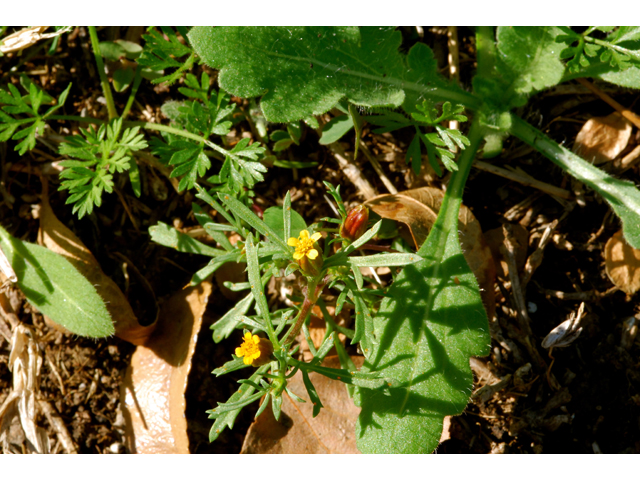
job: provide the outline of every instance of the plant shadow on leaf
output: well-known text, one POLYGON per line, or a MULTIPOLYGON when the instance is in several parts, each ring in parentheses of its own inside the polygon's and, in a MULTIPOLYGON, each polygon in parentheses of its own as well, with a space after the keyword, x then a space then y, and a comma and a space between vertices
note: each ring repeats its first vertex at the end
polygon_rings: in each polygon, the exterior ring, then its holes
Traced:
POLYGON ((365 370, 381 372, 387 377, 396 379, 400 384, 374 390, 360 390, 360 404, 362 412, 358 421, 358 432, 360 449, 364 452, 428 453, 437 447, 444 416, 461 413, 466 405, 473 379, 468 360, 469 356, 486 354, 490 339, 486 328, 487 322, 475 279, 469 269, 462 253, 453 253, 438 264, 431 259, 406 267, 393 284, 374 321, 380 344, 365 364, 365 370), (403 440, 389 442, 389 428, 403 440))
MULTIPOLYGON (((19 278, 23 278, 23 273, 29 268, 27 263, 32 266, 34 271, 42 281, 42 284, 49 294, 53 293, 54 287, 51 280, 44 269, 38 261, 26 247, 23 243, 11 241, 12 246, 18 255, 13 257, 14 259, 13 268, 19 278)), ((47 299, 48 295, 29 288, 19 281, 20 288, 30 300, 37 306, 41 306, 50 303, 47 299)))

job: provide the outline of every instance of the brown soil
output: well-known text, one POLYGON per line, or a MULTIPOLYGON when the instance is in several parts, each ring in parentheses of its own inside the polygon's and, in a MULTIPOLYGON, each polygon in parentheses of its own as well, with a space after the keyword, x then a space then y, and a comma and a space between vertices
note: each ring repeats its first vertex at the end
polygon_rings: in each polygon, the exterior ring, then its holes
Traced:
MULTIPOLYGON (((462 199, 477 217, 485 232, 508 222, 522 225, 529 235, 528 256, 536 249, 541 232, 557 218, 556 238, 545 248, 543 261, 524 291, 529 310, 531 333, 528 343, 518 323, 509 279, 500 277, 496 281, 496 318, 491 321, 492 354, 473 363, 477 379, 474 398, 463 415, 452 419, 448 439, 439 446, 438 453, 593 453, 640 453, 640 342, 623 343, 623 320, 637 313, 637 298, 613 290, 604 270, 603 245, 621 226, 596 193, 584 191, 586 206, 559 200, 532 188, 474 168, 462 199), (583 295, 586 306, 581 336, 569 346, 549 351, 541 347, 542 339, 579 307, 581 299, 563 299, 553 292, 598 292, 583 295), (527 200, 525 206, 515 215, 512 208, 527 200), (553 357, 551 376, 546 374, 553 357)), ((20 321, 32 327, 43 357, 38 395, 56 408, 80 453, 124 452, 123 423, 119 410, 121 379, 135 347, 116 338, 95 341, 62 334, 49 327, 15 289, 7 294, 20 321)), ((51 203, 55 214, 85 242, 107 273, 121 286, 142 319, 148 307, 136 298, 139 287, 132 276, 126 281, 119 252, 147 278, 160 302, 188 283, 192 273, 204 265, 203 257, 176 252, 151 242, 147 230, 160 220, 186 230, 198 224, 190 213, 193 194, 177 194, 162 175, 157 175, 167 198, 147 190, 138 200, 125 180, 117 186, 136 221, 136 229, 117 194, 104 194, 102 207, 79 221, 65 204, 67 194, 51 189, 51 203)), ((240 415, 233 430, 224 432, 214 444, 207 442, 211 421, 205 412, 237 390, 240 375, 212 376, 210 372, 227 361, 238 342, 239 334, 219 344, 213 343, 208 327, 233 305, 215 284, 194 359, 186 397, 189 435, 192 453, 238 453, 255 409, 248 408, 240 415)), ((33 81, 43 84, 51 95, 58 95, 70 80, 74 83, 65 113, 78 115, 84 107, 90 115, 106 118, 97 76, 88 47, 86 30, 80 29, 63 38, 55 55, 49 56, 43 48, 30 56, 0 58, 0 87, 18 80, 8 69, 17 62, 33 81)), ((298 171, 270 168, 265 181, 257 186, 256 203, 264 209, 277 203, 290 188, 294 200, 293 207, 309 221, 333 215, 324 197, 323 180, 342 185, 344 199, 351 205, 359 200, 358 193, 339 170, 330 152, 317 144, 317 134, 308 130, 300 146, 291 147, 291 159, 319 161, 319 168, 298 171)), ((16 237, 35 242, 39 225, 32 212, 42 188, 34 169, 58 155, 42 144, 21 159, 10 142, 0 145, 3 181, 15 203, 0 202, 0 221, 16 237)), ((519 114, 556 140, 570 146, 582 123, 592 116, 607 115, 612 110, 594 95, 579 89, 572 93, 536 95, 519 114)), ((364 142, 380 161, 387 175, 400 191, 422 185, 403 163, 408 140, 400 135, 374 135, 365 131, 364 142)), ((503 154, 491 162, 498 166, 518 167, 539 180, 571 190, 576 187, 562 171, 515 139, 508 139, 503 154)), ((159 118, 162 102, 179 96, 176 88, 153 87, 143 81, 131 119, 159 118)), ((0 335, 0 406, 11 390, 12 373, 8 370, 8 343, 0 335)), ((15 453, 30 450, 15 418, 3 447, 15 453)), ((426 32, 427 40, 445 66, 446 36, 438 29, 426 32)), ((472 69, 473 49, 461 29, 463 83, 472 69)), ((388 192, 369 163, 361 154, 358 161, 364 175, 380 193, 388 192)), ((52 451, 64 452, 55 430, 42 415, 37 422, 47 430, 52 451)), ((628 107, 638 99, 637 93, 608 87, 608 93, 628 107)), ((52 133, 78 126, 52 122, 52 133)), ((236 125, 236 138, 250 129, 244 121, 236 125)), ((638 167, 624 175, 638 184, 638 167)), ((127 93, 115 96, 120 111, 127 99, 127 93)), ((353 134, 344 138, 346 151, 353 150, 353 134)), ((235 98, 241 108, 247 103, 235 98)), ((0 323, 10 324, 0 315, 0 323)))

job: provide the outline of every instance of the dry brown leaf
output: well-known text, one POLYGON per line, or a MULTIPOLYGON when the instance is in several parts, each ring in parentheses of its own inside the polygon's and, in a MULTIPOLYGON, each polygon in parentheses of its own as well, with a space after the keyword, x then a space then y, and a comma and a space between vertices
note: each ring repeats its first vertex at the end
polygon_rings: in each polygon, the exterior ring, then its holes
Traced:
MULTIPOLYGON (((382 195, 365 202, 368 207, 382 217, 404 223, 409 227, 416 249, 425 241, 432 226, 435 222, 444 196, 442 191, 433 187, 424 187, 417 189, 404 191, 394 195, 382 195)), ((461 204, 459 216, 459 236, 462 250, 465 258, 476 278, 480 287, 482 298, 489 318, 492 318, 495 311, 495 296, 494 292, 495 266, 491 252, 483 235, 480 224, 467 207, 461 204)))
POLYGON ((122 404, 125 410, 127 448, 133 453, 189 453, 189 447, 185 414, 186 400, 184 396, 193 355, 202 320, 212 288, 211 282, 206 281, 197 286, 180 291, 162 305, 156 329, 145 345, 137 348, 133 355, 125 376, 121 393, 122 404))
POLYGON ((640 251, 631 247, 623 238, 622 229, 611 237, 606 243, 604 252, 606 273, 614 284, 627 294, 631 295, 640 290, 640 251))
MULTIPOLYGON (((498 273, 498 275, 508 279, 509 277, 508 264, 499 248, 504 244, 505 234, 502 226, 488 231, 483 234, 485 238, 493 256, 498 273)), ((528 238, 529 234, 526 228, 519 224, 511 224, 516 242, 515 257, 518 272, 522 272, 524 268, 527 258, 528 238)))
POLYGON ((631 137, 632 127, 631 123, 623 117, 617 111, 605 117, 594 117, 588 120, 583 126, 577 136, 574 144, 573 151, 587 160, 595 164, 599 164, 614 160, 626 147, 631 137))
MULTIPOLYGON (((250 427, 244 441, 241 453, 291 454, 334 453, 354 454, 359 452, 356 447, 355 426, 360 410, 348 395, 345 384, 330 379, 322 375, 311 372, 309 376, 324 406, 316 418, 312 418, 313 406, 306 391, 300 371, 288 382, 288 388, 306 402, 301 404, 284 393, 280 422, 276 421, 269 405, 250 427)), ((322 365, 333 368, 341 368, 338 357, 327 357, 322 365)), ((361 367, 364 357, 351 357, 357 367, 361 367)))
MULTIPOLYGON (((106 307, 113 320, 117 336, 136 345, 142 345, 153 331, 155 324, 144 326, 140 325, 127 299, 114 281, 103 272, 98 262, 90 251, 75 234, 57 219, 49 203, 47 181, 43 179, 42 205, 39 212, 40 226, 38 234, 38 243, 63 256, 68 260, 95 286, 98 293, 103 299, 106 307)), ((56 325, 58 329, 63 328, 56 325)))

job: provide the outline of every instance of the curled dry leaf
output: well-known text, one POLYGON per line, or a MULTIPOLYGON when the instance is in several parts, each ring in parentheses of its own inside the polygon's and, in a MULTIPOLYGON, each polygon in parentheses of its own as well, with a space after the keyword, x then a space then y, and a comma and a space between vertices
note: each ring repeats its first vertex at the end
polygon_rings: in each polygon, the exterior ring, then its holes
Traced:
POLYGON ((623 117, 617 111, 605 117, 594 117, 588 120, 583 126, 577 136, 574 144, 573 151, 587 160, 595 164, 599 164, 614 160, 626 147, 631 137, 632 127, 631 123, 623 117))
POLYGON ((8 428, 11 419, 3 417, 9 416, 15 411, 12 407, 17 406, 21 426, 28 441, 27 446, 37 453, 49 453, 49 442, 45 430, 36 424, 36 399, 38 395, 40 370, 42 365, 42 359, 38 345, 34 340, 28 327, 19 323, 13 330, 8 365, 13 374, 12 390, 0 407, 0 436, 8 428))
MULTIPOLYGON (((310 400, 303 382, 302 376, 299 371, 288 383, 288 387, 293 393, 307 402, 300 403, 284 393, 280 422, 276 421, 269 405, 250 427, 244 442, 241 453, 293 454, 332 453, 359 453, 356 446, 355 425, 360 409, 354 405, 347 392, 346 386, 342 383, 313 372, 309 376, 324 406, 316 418, 312 417, 313 406, 310 400)), ((327 357, 322 365, 333 368, 341 368, 338 357, 327 357)), ((364 357, 351 357, 357 367, 361 367, 364 357)))
MULTIPOLYGON (((442 191, 433 187, 424 187, 416 189, 409 190, 393 195, 381 195, 365 202, 366 206, 382 217, 404 223, 408 226, 416 249, 425 241, 432 226, 435 222, 444 196, 442 191)), ((495 266, 490 248, 484 238, 480 224, 467 207, 461 204, 459 215, 459 237, 464 256, 480 287, 482 299, 489 318, 492 318, 495 311, 494 289, 495 273, 495 266)))
POLYGON ((208 280, 196 286, 180 291, 162 305, 156 329, 143 347, 139 345, 134 353, 126 373, 120 397, 125 413, 127 446, 131 452, 148 454, 155 453, 189 453, 189 447, 185 414, 186 400, 184 395, 198 334, 212 287, 208 280))
POLYGON ((155 327, 155 323, 148 326, 142 326, 138 321, 127 299, 114 281, 104 273, 95 257, 77 236, 57 219, 49 203, 47 181, 43 179, 42 205, 39 212, 40 226, 38 234, 38 243, 68 259, 95 287, 99 295, 103 298, 107 309, 113 320, 117 336, 136 345, 143 345, 155 327))
POLYGON ((604 251, 606 272, 613 284, 629 295, 636 293, 640 288, 640 251, 631 247, 623 238, 622 229, 616 233, 607 241, 604 251))
POLYGON ((585 303, 582 302, 577 312, 572 312, 569 318, 556 327, 542 340, 542 348, 555 348, 567 346, 577 339, 582 330, 580 323, 584 313, 585 303))

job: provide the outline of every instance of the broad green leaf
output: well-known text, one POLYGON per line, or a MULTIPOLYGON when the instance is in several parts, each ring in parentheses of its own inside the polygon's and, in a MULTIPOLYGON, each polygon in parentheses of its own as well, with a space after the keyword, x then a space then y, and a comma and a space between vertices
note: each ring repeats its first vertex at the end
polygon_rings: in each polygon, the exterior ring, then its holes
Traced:
POLYGON ((510 79, 510 84, 507 91, 500 92, 503 97, 502 104, 506 103, 512 106, 519 106, 524 104, 528 95, 557 84, 561 81, 565 68, 559 54, 566 45, 555 40, 561 31, 555 27, 528 27, 497 27, 497 48, 500 54, 497 64, 499 74, 510 79))
POLYGON ((153 241, 164 246, 176 249, 181 252, 199 254, 214 257, 222 255, 225 251, 211 247, 193 238, 160 221, 158 224, 149 228, 149 233, 153 241))
POLYGON ((598 78, 617 85, 630 88, 640 89, 640 67, 633 66, 621 71, 611 71, 598 75, 598 78))
POLYGON ((425 44, 416 44, 406 57, 398 52, 402 40, 400 32, 389 27, 254 27, 193 27, 188 36, 196 52, 206 64, 220 71, 218 79, 221 88, 237 96, 249 98, 262 96, 261 105, 265 118, 270 121, 286 123, 326 112, 343 99, 360 106, 400 106, 406 98, 411 98, 409 109, 420 96, 431 96, 440 100, 450 100, 458 103, 473 102, 474 98, 459 88, 438 89, 444 82, 438 74, 431 50, 425 44))
POLYGON ((554 142, 541 132, 513 114, 511 133, 526 143, 532 146, 549 158, 552 162, 559 166, 577 179, 596 191, 603 197, 621 219, 625 239, 633 248, 640 249, 640 191, 633 183, 615 178, 584 160, 570 151, 554 142))
POLYGON ((67 259, 41 246, 21 241, 10 235, 0 226, 0 244, 18 279, 17 284, 32 305, 55 322, 77 335, 95 338, 107 337, 115 333, 113 323, 102 299, 93 286, 67 259))
POLYGON ((355 126, 351 117, 346 115, 341 115, 331 119, 323 128, 321 137, 319 141, 320 145, 327 145, 335 142, 341 138, 350 130, 355 126))
MULTIPOLYGON (((283 207, 270 207, 264 211, 263 220, 280 238, 286 241, 285 235, 283 207)), ((289 236, 298 238, 300 231, 308 228, 302 216, 294 210, 289 209, 291 223, 289 236)))
POLYGON ((436 221, 427 240, 417 253, 426 260, 407 267, 397 276, 373 321, 373 333, 378 343, 374 343, 362 371, 394 379, 398 382, 388 388, 358 389, 358 402, 362 408, 356 428, 359 450, 364 453, 429 453, 435 449, 441 436, 443 416, 460 414, 468 403, 474 378, 469 366, 469 356, 489 354, 490 340, 487 317, 483 307, 477 282, 463 257, 458 238, 458 215, 464 184, 481 137, 476 118, 470 133, 471 148, 465 151, 460 160, 460 169, 454 173, 436 221))

